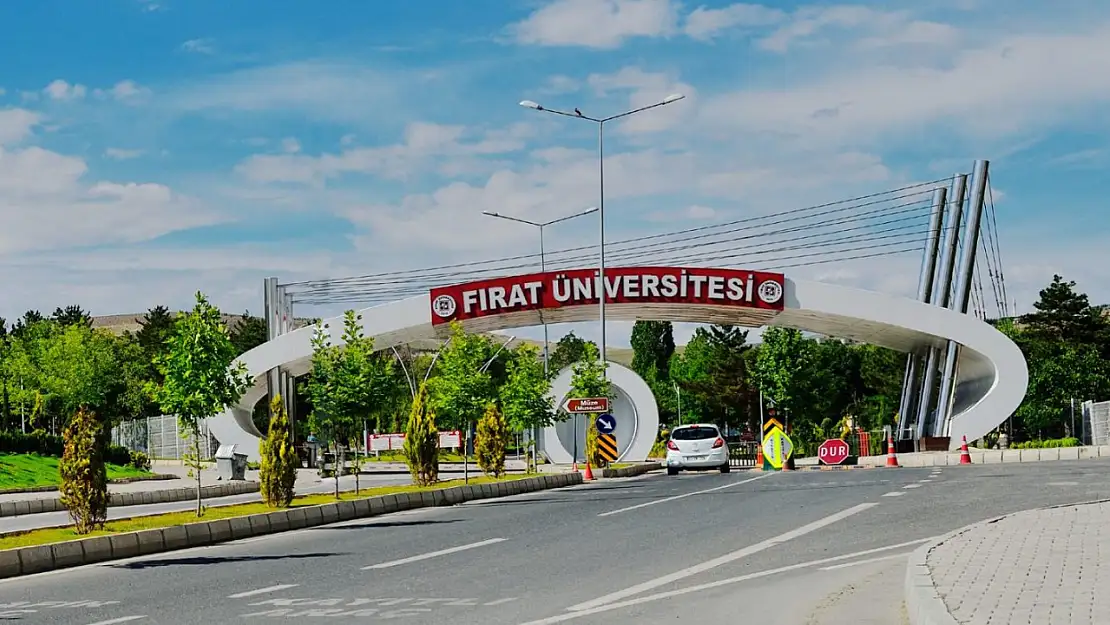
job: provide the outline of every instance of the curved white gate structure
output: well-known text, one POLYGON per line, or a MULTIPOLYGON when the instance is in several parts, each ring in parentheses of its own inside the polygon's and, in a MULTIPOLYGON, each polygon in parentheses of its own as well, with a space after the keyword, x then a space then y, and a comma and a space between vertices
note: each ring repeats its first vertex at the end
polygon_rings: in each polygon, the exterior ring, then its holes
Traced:
MULTIPOLYGON (((1022 352, 1003 334, 975 317, 904 298, 856 289, 794 279, 778 274, 720 269, 656 267, 607 269, 606 317, 613 320, 660 320, 730 324, 748 327, 783 326, 877 345, 905 352, 925 346, 945 347, 949 339, 961 345, 957 386, 950 432, 953 450, 963 436, 973 441, 995 428, 1015 411, 1027 392, 1028 372, 1022 352)), ((502 278, 436 289, 431 293, 361 310, 363 331, 382 349, 421 339, 446 338, 449 320, 457 320, 469 331, 491 331, 556 323, 597 321, 597 298, 590 298, 590 281, 596 286, 596 271, 590 269, 502 278)), ((251 408, 266 395, 265 373, 279 366, 294 376, 309 372, 313 327, 304 327, 250 350, 240 358, 256 382, 236 407, 211 420, 210 429, 222 444, 237 444, 251 459, 257 456, 259 433, 251 419, 251 408)), ((340 342, 342 318, 329 319, 333 341, 340 342)))

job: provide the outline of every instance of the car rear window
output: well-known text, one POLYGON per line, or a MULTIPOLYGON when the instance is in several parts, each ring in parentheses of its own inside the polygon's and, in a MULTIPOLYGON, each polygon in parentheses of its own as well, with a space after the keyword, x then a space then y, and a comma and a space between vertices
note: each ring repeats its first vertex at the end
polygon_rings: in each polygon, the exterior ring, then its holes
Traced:
POLYGON ((702 440, 715 438, 719 436, 719 432, 716 428, 706 427, 699 427, 697 428, 685 428, 673 430, 671 438, 675 440, 702 440))

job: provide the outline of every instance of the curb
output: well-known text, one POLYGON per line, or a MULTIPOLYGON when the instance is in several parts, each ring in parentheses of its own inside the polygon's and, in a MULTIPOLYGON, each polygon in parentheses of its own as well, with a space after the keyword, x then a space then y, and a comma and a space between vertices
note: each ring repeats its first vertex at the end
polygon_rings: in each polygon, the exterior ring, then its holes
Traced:
POLYGON ((603 469, 599 472, 601 478, 606 479, 632 477, 642 475, 653 471, 662 469, 662 464, 657 462, 655 463, 644 463, 629 467, 624 467, 617 469, 603 469))
POLYGON ((927 557, 933 549, 962 534, 1022 513, 1110 502, 1110 498, 1072 503, 1043 506, 1015 512, 988 519, 962 527, 916 549, 910 554, 904 585, 904 597, 910 625, 959 625, 958 621, 952 616, 935 586, 927 565, 927 557))
MULTIPOLYGON (((120 507, 194 500, 196 496, 196 488, 183 487, 175 489, 118 493, 110 493, 109 507, 120 507)), ((63 511, 67 510, 59 497, 0 502, 0 518, 63 511)), ((204 499, 260 492, 260 482, 237 481, 213 485, 202 486, 200 498, 204 499)))
POLYGON ((396 494, 310 506, 278 510, 270 512, 147 530, 87 538, 37 546, 0 550, 0 579, 20 576, 125 558, 217 544, 229 541, 421 508, 458 505, 467 501, 515 495, 583 483, 580 473, 567 473, 471 486, 459 486, 430 491, 396 494))
MULTIPOLYGON (((181 479, 179 476, 171 474, 154 474, 153 476, 145 477, 140 477, 118 478, 109 480, 108 484, 126 484, 145 481, 163 481, 181 479)), ((0 489, 0 495, 49 492, 58 492, 59 486, 45 486, 18 488, 0 489)))

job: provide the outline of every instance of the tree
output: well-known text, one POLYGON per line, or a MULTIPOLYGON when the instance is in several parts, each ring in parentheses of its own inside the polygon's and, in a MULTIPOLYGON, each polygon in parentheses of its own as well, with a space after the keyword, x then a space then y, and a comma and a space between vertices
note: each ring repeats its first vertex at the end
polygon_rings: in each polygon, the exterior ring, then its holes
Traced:
POLYGON ((549 357, 549 374, 553 377, 567 367, 586 358, 587 346, 592 344, 596 351, 597 347, 592 341, 587 341, 570 332, 562 337, 556 344, 549 357))
POLYGON ((260 443, 260 453, 261 459, 259 472, 261 495, 266 504, 271 507, 284 508, 288 507, 293 499, 297 468, 300 462, 292 442, 292 434, 289 420, 280 394, 276 394, 271 403, 271 419, 266 438, 260 443))
POLYGON ((494 403, 490 403, 478 423, 475 450, 476 459, 483 472, 496 478, 504 474, 508 430, 504 416, 494 403))
POLYGON ((672 322, 666 321, 642 321, 634 322, 631 334, 631 346, 634 352, 631 368, 638 374, 645 379, 650 368, 655 367, 655 375, 657 379, 669 379, 669 362, 675 351, 672 322))
MULTIPOLYGON (((612 390, 611 383, 605 374, 609 364, 600 361, 598 350, 591 344, 586 344, 584 358, 573 365, 573 370, 569 398, 584 398, 607 397, 612 399, 612 390)), ((586 441, 586 455, 588 462, 600 467, 604 462, 597 445, 596 414, 591 414, 587 416, 586 441)))
POLYGON ((166 345, 173 332, 176 321, 176 316, 170 313, 169 309, 160 305, 150 309, 139 322, 140 328, 134 335, 137 342, 151 358, 165 351, 166 345))
POLYGON ((406 461, 415 484, 422 486, 434 484, 438 479, 439 432, 437 428, 434 410, 429 401, 429 392, 426 384, 421 384, 413 401, 406 429, 403 450, 406 461))
MULTIPOLYGON (((555 412, 550 395, 551 389, 550 378, 545 375, 538 348, 529 344, 522 344, 513 351, 513 356, 508 365, 507 378, 506 382, 500 386, 499 393, 503 414, 509 425, 515 431, 534 432, 538 429, 550 426, 555 421, 555 412)), ((535 442, 533 437, 531 455, 534 467, 536 462, 535 442)))
POLYGON ((42 388, 61 410, 63 415, 74 414, 81 405, 103 411, 113 385, 120 381, 120 364, 116 358, 115 337, 81 323, 74 323, 57 328, 47 336, 41 352, 42 388))
POLYGON ((67 509, 74 524, 76 533, 83 534, 102 528, 106 520, 109 497, 106 465, 104 456, 109 441, 103 424, 91 410, 82 405, 77 411, 64 431, 64 450, 59 466, 61 483, 60 494, 62 503, 67 509))
POLYGON ((450 339, 438 358, 438 375, 430 380, 437 418, 449 428, 462 430, 469 442, 470 428, 483 415, 486 405, 497 398, 492 378, 485 365, 493 353, 489 341, 484 335, 466 333, 458 322, 453 322, 450 339))
POLYGON ((152 384, 148 387, 165 412, 177 415, 180 428, 192 439, 195 457, 193 461, 197 482, 197 516, 202 516, 200 426, 203 421, 221 412, 238 401, 249 387, 251 381, 244 364, 235 360, 237 355, 218 308, 210 304, 202 292, 197 292, 194 310, 179 319, 167 343, 167 351, 156 359, 156 368, 164 379, 160 387, 152 384))
POLYGON ((231 339, 240 355, 268 341, 268 330, 266 320, 260 317, 251 316, 249 311, 245 311, 240 320, 235 324, 231 332, 231 339))
POLYGON ((1110 357, 1110 322, 1104 315, 1101 309, 1090 304, 1088 296, 1075 290, 1076 285, 1074 281, 1064 282, 1062 276, 1054 275, 1052 283, 1040 292, 1038 301, 1033 304, 1035 312, 1023 316, 1020 321, 1034 337, 1047 340, 1057 340, 1071 343, 1096 345, 1105 357, 1110 357))
POLYGON ((71 305, 64 308, 56 308, 51 317, 53 321, 59 325, 64 326, 78 325, 88 327, 92 327, 92 317, 78 305, 71 305))

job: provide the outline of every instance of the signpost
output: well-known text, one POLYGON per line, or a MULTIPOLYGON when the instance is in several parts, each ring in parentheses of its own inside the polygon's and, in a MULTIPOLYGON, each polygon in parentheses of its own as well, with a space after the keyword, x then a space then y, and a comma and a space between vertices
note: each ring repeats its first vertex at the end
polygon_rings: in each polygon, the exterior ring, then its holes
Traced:
POLYGON ((773 418, 764 423, 764 436, 762 442, 762 447, 764 462, 763 470, 781 470, 793 453, 793 443, 783 430, 780 423, 773 418))
POLYGON ((605 413, 609 411, 609 398, 605 397, 597 398, 569 398, 563 403, 563 408, 567 413, 578 414, 605 413))
POLYGON ((598 416, 596 420, 596 426, 599 433, 604 434, 611 434, 615 431, 616 425, 615 417, 610 414, 606 413, 598 416))
POLYGON ((822 443, 818 450, 818 458, 820 463, 826 465, 840 465, 850 456, 850 448, 847 442, 840 439, 829 439, 822 443))

